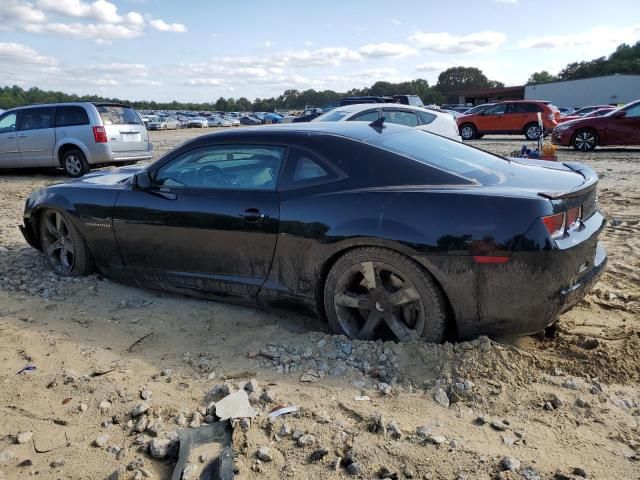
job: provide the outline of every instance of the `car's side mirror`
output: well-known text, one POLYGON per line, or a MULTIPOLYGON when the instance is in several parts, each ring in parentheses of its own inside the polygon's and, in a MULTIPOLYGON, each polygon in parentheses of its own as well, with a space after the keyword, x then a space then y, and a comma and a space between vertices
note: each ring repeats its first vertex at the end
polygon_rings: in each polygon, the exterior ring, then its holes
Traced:
POLYGON ((152 180, 150 172, 145 170, 139 173, 134 176, 134 185, 137 189, 144 190, 149 190, 152 186, 152 180))
POLYGON ((622 110, 617 112, 612 116, 615 118, 622 118, 626 116, 626 111, 622 110))

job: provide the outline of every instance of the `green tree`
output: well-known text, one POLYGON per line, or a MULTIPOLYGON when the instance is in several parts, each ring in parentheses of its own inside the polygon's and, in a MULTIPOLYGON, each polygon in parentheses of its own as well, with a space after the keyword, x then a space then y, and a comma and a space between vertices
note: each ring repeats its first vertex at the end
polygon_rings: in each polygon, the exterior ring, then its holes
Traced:
POLYGON ((438 81, 436 87, 442 92, 446 92, 476 88, 481 88, 497 86, 500 82, 491 82, 481 70, 475 67, 469 67, 459 66, 446 69, 438 75, 438 81))
POLYGON ((535 84, 546 83, 557 81, 558 78, 547 71, 545 70, 539 72, 535 72, 531 75, 527 81, 527 85, 535 84))

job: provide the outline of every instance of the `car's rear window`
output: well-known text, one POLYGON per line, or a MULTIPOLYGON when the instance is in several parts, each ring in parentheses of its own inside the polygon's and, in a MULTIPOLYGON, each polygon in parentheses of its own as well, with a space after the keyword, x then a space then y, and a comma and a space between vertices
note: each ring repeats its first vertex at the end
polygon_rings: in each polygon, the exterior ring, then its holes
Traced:
POLYGON ((509 160, 488 153, 452 140, 417 129, 385 135, 381 135, 369 138, 364 142, 413 159, 426 165, 430 165, 484 185, 493 185, 502 183, 508 170, 509 160))
POLYGON ((335 109, 331 111, 312 120, 317 122, 324 121, 322 122, 329 121, 339 121, 349 114, 349 112, 344 110, 335 109))
POLYGON ((137 124, 142 124, 138 116, 132 108, 123 106, 107 105, 100 105, 96 107, 104 125, 114 125, 137 124))

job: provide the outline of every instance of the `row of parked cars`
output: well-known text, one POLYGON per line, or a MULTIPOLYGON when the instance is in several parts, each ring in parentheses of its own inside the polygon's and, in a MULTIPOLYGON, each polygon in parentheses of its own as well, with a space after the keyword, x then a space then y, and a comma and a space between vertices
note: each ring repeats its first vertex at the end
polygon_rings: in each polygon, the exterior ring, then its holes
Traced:
POLYGON ((462 139, 467 140, 477 139, 489 134, 523 135, 529 140, 537 140, 541 135, 550 134, 554 144, 565 146, 572 146, 576 149, 584 151, 591 150, 597 146, 614 145, 640 145, 640 101, 633 102, 621 107, 606 105, 588 106, 562 115, 559 109, 547 101, 521 100, 523 101, 506 101, 477 106, 467 111, 456 119, 462 139))

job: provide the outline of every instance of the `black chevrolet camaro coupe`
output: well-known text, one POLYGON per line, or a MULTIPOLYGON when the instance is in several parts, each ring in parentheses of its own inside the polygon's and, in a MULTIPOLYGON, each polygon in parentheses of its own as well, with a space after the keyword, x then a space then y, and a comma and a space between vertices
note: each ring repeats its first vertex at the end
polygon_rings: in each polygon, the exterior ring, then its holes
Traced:
POLYGON ((581 299, 602 272, 607 257, 596 238, 606 222, 596 207, 597 174, 581 164, 508 160, 430 133, 395 125, 359 122, 333 122, 258 127, 203 135, 175 149, 145 168, 128 167, 95 173, 36 191, 27 199, 22 230, 28 243, 44 253, 55 272, 63 276, 80 276, 96 270, 106 276, 136 284, 212 298, 250 301, 273 305, 304 304, 326 318, 333 331, 358 339, 393 338, 402 341, 421 338, 440 342, 447 330, 465 339, 479 334, 502 335, 536 333, 555 321, 558 315, 581 299))

